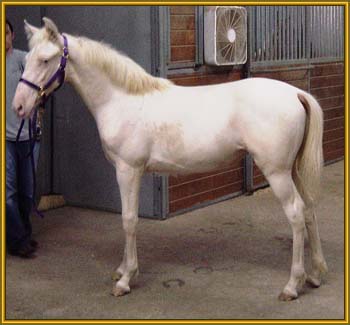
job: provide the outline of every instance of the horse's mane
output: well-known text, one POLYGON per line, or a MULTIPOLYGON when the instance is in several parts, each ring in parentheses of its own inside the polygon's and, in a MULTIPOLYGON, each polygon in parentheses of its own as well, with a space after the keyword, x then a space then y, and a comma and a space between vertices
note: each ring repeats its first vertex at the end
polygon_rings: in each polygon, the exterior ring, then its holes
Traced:
POLYGON ((166 79, 155 77, 146 72, 143 68, 128 57, 122 54, 107 44, 89 39, 85 37, 79 37, 78 40, 82 50, 82 57, 87 65, 94 65, 104 72, 114 84, 133 94, 143 94, 157 90, 160 91, 167 89, 172 83, 166 79))

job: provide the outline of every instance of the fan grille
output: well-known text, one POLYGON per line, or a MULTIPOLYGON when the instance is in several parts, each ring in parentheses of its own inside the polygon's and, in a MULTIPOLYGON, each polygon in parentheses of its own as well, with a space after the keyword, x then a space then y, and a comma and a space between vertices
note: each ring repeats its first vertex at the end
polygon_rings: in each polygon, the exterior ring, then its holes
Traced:
POLYGON ((216 35, 216 59, 219 64, 240 64, 245 63, 246 59, 247 37, 247 27, 246 10, 241 7, 218 7, 216 17, 216 24, 217 28, 216 35))

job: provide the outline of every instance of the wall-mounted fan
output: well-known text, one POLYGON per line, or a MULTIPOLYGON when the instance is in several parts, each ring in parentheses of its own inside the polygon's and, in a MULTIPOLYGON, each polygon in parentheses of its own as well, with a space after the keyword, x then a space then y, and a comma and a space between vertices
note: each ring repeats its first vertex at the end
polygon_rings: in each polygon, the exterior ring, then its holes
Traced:
POLYGON ((232 65, 245 63, 247 59, 247 12, 244 7, 230 6, 210 6, 205 7, 204 20, 204 54, 206 63, 213 65, 232 65))

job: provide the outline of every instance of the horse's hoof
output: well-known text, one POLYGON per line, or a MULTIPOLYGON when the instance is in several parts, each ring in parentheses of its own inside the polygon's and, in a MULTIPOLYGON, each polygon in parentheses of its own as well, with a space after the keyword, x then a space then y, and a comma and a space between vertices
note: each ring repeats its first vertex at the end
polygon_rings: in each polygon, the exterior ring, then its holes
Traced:
POLYGON ((308 275, 306 279, 306 281, 308 284, 314 288, 316 288, 320 287, 321 283, 321 280, 315 277, 308 275))
POLYGON ((122 275, 120 272, 117 271, 113 272, 113 273, 111 277, 113 281, 117 281, 121 279, 122 275))
POLYGON ((128 287, 124 288, 120 286, 116 285, 113 287, 112 294, 117 297, 125 295, 131 292, 130 288, 128 287))
POLYGON ((293 301, 291 300, 297 299, 298 296, 297 295, 283 292, 279 295, 279 298, 278 296, 279 301, 293 301))

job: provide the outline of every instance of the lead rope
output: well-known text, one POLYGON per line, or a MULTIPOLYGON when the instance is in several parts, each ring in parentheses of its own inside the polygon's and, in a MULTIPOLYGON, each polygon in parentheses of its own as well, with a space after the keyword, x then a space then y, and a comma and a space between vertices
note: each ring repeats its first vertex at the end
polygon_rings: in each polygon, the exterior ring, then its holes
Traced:
MULTIPOLYGON (((31 165, 33 181, 33 188, 32 197, 33 209, 36 215, 40 216, 42 219, 44 216, 38 209, 35 201, 36 187, 36 176, 34 156, 34 149, 35 143, 37 140, 38 131, 37 128, 37 110, 36 108, 33 117, 28 119, 29 139, 29 146, 30 148, 29 153, 21 157, 18 150, 18 144, 21 133, 22 132, 25 121, 25 119, 22 119, 16 138, 16 146, 17 154, 19 155, 19 159, 25 159, 29 157, 30 157, 30 161, 31 165)), ((44 109, 44 107, 41 108, 44 109)))

